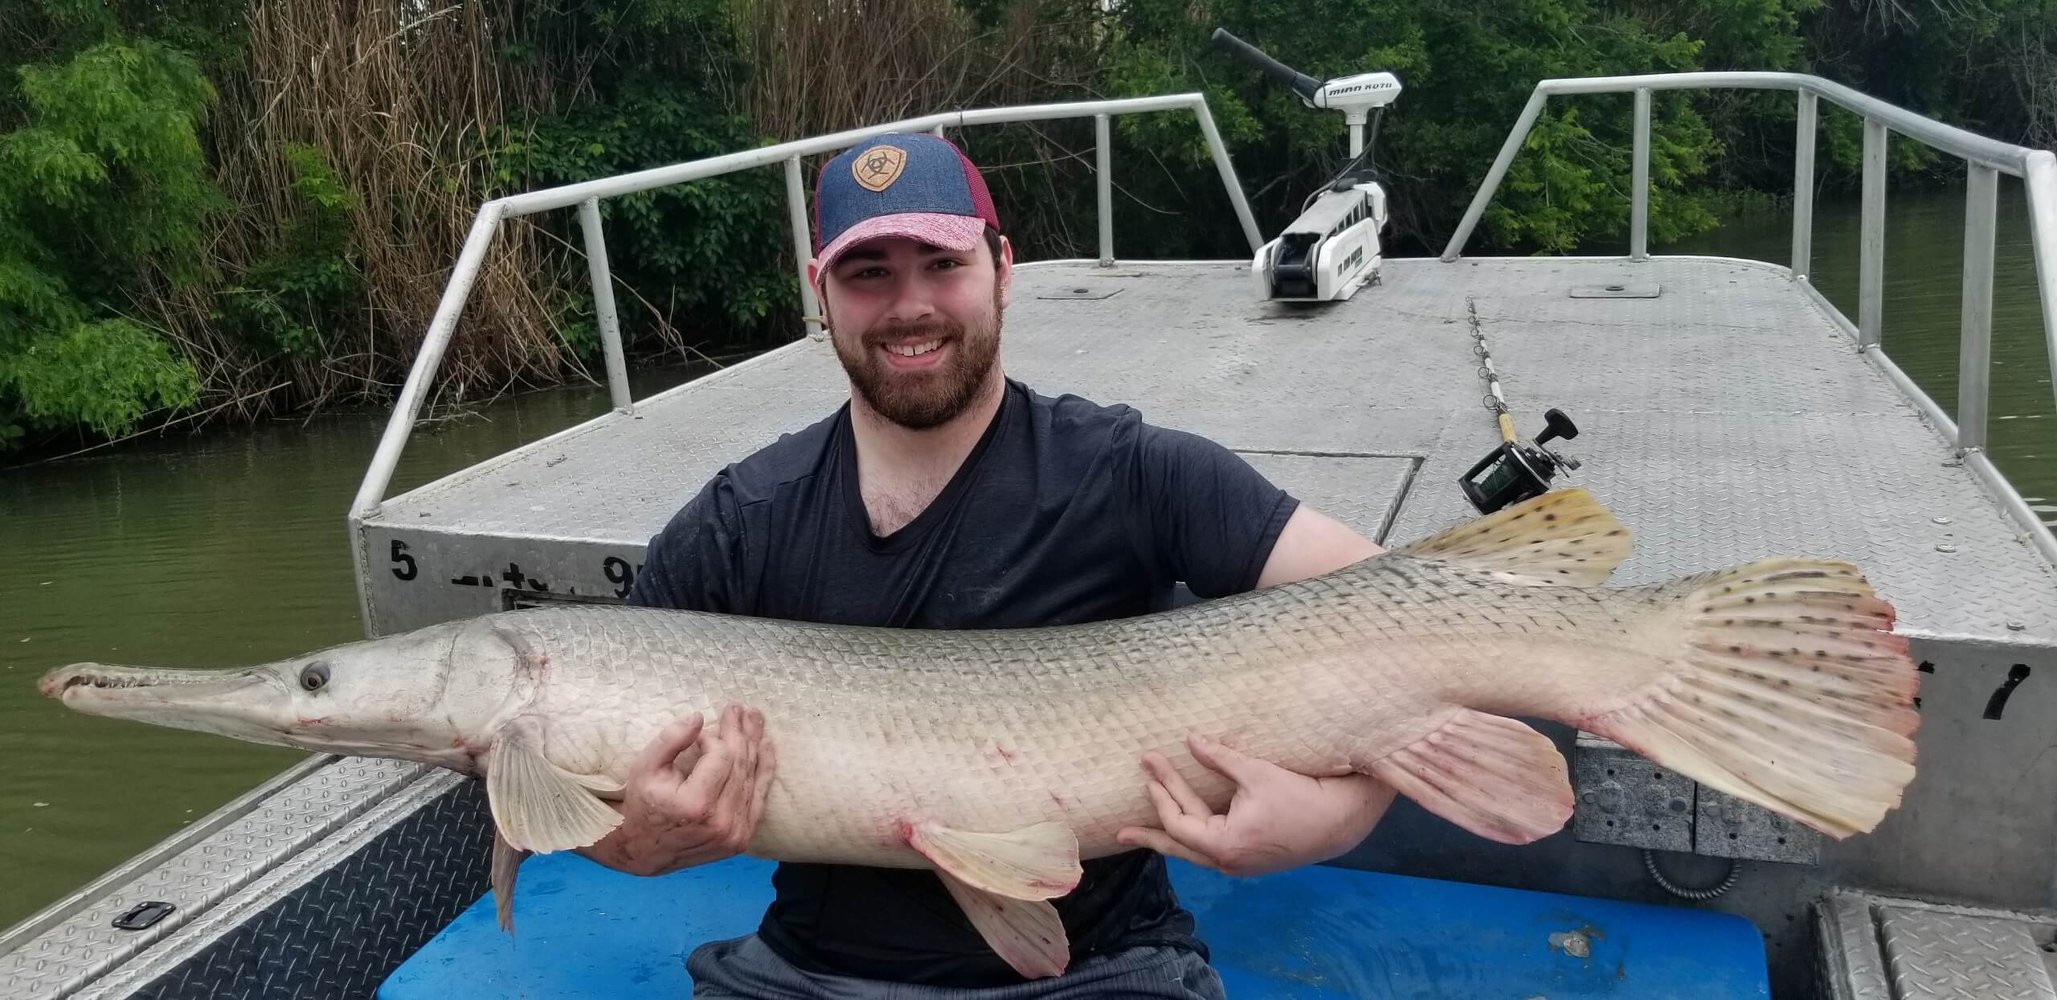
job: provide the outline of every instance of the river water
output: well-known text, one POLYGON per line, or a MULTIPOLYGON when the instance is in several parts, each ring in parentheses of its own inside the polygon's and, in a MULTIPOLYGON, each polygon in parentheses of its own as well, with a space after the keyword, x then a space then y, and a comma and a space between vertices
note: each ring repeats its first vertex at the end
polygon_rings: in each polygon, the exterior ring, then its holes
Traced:
MULTIPOLYGON (((70 714, 36 694, 34 679, 51 667, 82 660, 172 666, 218 666, 262 662, 361 637, 343 515, 384 426, 384 413, 363 413, 266 423, 254 429, 138 441, 76 458, 0 473, 0 928, 26 916, 298 760, 300 753, 70 714)), ((1996 290, 1992 434, 1997 464, 2040 509, 2057 513, 2057 463, 2050 449, 2053 402, 2019 184, 2003 184, 1996 290)), ((1896 360, 1954 413, 1963 208, 1958 195, 1894 196, 1888 239, 1885 343, 1896 360)), ((606 411, 605 389, 582 387, 521 395, 486 407, 475 417, 439 422, 414 433, 391 489, 395 493, 606 411)), ((1816 284, 1848 315, 1856 316, 1857 214, 1853 203, 1822 204, 1815 229, 1816 284)), ((1767 211, 1733 218, 1723 229, 1659 251, 1713 253, 1787 263, 1791 218, 1767 211)), ((639 397, 694 374, 670 370, 637 375, 639 397)))

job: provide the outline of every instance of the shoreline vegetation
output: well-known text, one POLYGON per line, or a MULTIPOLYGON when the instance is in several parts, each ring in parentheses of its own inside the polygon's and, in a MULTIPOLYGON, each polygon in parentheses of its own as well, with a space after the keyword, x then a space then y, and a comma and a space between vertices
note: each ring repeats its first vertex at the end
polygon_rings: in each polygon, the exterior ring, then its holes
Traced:
MULTIPOLYGON (((1538 79, 1724 68, 1808 71, 1997 139, 2048 148, 2057 137, 2057 5, 2019 0, 1900 4, 1863 0, 1523 0, 1435 10, 1383 0, 1320 0, 1310 5, 1152 0, 565 0, 477 5, 435 0, 338 5, 316 0, 27 0, 0 9, 0 440, 0 465, 60 456, 135 436, 390 403, 412 361, 479 203, 512 194, 950 108, 1196 91, 1206 94, 1262 228, 1273 232, 1344 159, 1345 127, 1207 45, 1219 25, 1315 77, 1386 69, 1406 88, 1381 125, 1375 155, 1389 188, 1393 253, 1439 250, 1538 79)), ((679 364, 756 352, 795 339, 801 328, 780 170, 768 168, 601 203, 625 345, 633 362, 679 364)), ((488 254, 429 402, 456 409, 522 389, 601 379, 600 351, 575 213, 565 210, 505 223, 488 254)), ((1788 93, 1656 93, 1652 109, 1650 235, 1655 246, 1706 231, 1724 214, 1790 199, 1794 104, 1788 93)), ((1474 253, 1553 253, 1627 236, 1631 95, 1552 101, 1474 237, 1474 253)), ((1239 232, 1211 224, 1225 206, 1201 134, 1187 114, 1117 117, 1112 134, 1118 247, 1133 257, 1243 256, 1239 232)), ((1096 253, 1093 129, 1090 120, 973 128, 953 135, 982 166, 1023 259, 1096 253)), ((1824 195, 1855 190, 1862 122, 1824 106, 1817 163, 1824 195)), ((1961 183, 1962 166, 1907 140, 1890 144, 1896 189, 1961 183)))

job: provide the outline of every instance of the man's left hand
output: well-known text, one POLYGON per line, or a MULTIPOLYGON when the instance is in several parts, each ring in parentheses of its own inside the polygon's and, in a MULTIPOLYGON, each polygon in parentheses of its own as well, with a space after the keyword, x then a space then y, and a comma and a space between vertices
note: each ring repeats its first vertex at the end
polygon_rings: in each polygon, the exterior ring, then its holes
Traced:
POLYGON ((1187 743, 1198 762, 1236 782, 1236 788, 1226 814, 1216 815, 1161 754, 1146 753, 1142 762, 1152 778, 1147 787, 1163 828, 1125 827, 1116 836, 1126 846, 1147 848, 1234 876, 1258 875, 1328 860, 1344 853, 1361 841, 1386 811, 1396 794, 1391 787, 1366 774, 1316 778, 1293 772, 1195 735, 1187 743))

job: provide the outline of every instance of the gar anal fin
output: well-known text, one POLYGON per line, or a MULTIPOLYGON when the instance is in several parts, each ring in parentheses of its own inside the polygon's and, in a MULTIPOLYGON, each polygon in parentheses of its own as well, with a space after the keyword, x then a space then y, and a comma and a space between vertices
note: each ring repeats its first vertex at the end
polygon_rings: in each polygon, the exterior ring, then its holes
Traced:
POLYGON ((1563 755, 1551 740, 1519 721, 1466 708, 1454 708, 1439 726, 1420 739, 1374 761, 1358 762, 1359 767, 1435 814, 1487 839, 1513 844, 1527 843, 1558 831, 1573 813, 1573 795, 1563 755))

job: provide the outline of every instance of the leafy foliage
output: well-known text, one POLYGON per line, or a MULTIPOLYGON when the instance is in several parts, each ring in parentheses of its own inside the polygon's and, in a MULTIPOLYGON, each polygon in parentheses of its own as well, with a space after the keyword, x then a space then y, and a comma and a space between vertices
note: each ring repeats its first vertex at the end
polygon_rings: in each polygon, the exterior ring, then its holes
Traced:
MULTIPOLYGON (((507 194, 579 182, 729 153, 762 144, 739 98, 749 71, 742 58, 730 0, 576 0, 531 8, 505 57, 554 78, 578 82, 575 89, 499 129, 485 159, 490 189, 507 194)), ((704 341, 732 342, 766 334, 778 312, 797 301, 797 285, 785 254, 784 187, 776 170, 760 168, 600 201, 600 213, 625 347, 658 350, 652 340, 674 340, 680 327, 704 341)), ((581 231, 574 212, 565 211, 537 218, 566 249, 557 279, 565 290, 555 320, 581 358, 596 359, 600 348, 581 231)))
POLYGON ((328 349, 339 319, 348 316, 359 296, 361 279, 350 245, 351 215, 359 199, 346 189, 315 146, 295 143, 287 145, 283 153, 293 172, 290 188, 304 213, 289 222, 275 247, 245 271, 242 282, 224 287, 219 294, 216 320, 233 328, 260 351, 277 352, 297 359, 318 361, 328 349))
POLYGON ((81 424, 104 436, 127 432, 151 409, 188 405, 200 390, 193 367, 145 323, 122 314, 132 292, 144 284, 193 282, 203 275, 201 248, 222 201, 209 179, 196 132, 213 92, 191 58, 153 41, 100 41, 60 64, 20 66, 12 102, 25 123, 0 136, 0 443, 29 432, 81 424))
MULTIPOLYGON (((1508 0, 1455 6, 1364 0, 524 0, 488 5, 333 5, 314 0, 19 0, 0 11, 0 286, 0 452, 35 434, 78 431, 118 437, 160 416, 289 376, 301 405, 385 393, 423 329, 475 200, 657 167, 870 121, 952 107, 1201 91, 1263 231, 1276 231, 1347 158, 1342 116, 1314 108, 1208 43, 1219 25, 1316 78, 1388 69, 1406 88, 1379 123, 1371 159, 1389 185, 1394 252, 1441 251, 1540 79, 1736 68, 1815 72, 1943 120, 2028 145, 2057 142, 2057 10, 2052 0, 1909 4, 1808 0, 1508 0), (357 51, 346 72, 307 53, 357 51)), ((600 203, 624 336, 632 352, 655 353, 691 340, 724 348, 762 346, 797 332, 797 294, 781 172, 763 167, 600 203)), ((1629 225, 1632 97, 1553 98, 1518 151, 1468 250, 1522 253, 1621 248, 1629 225)), ((465 364, 457 395, 594 361, 599 345, 575 210, 530 216, 502 233, 452 350, 465 364)), ((1717 206, 1790 193, 1795 102, 1784 93, 1656 91, 1652 100, 1650 234, 1655 245, 1714 226, 1717 206)), ((1124 256, 1241 257, 1247 250, 1200 130, 1183 114, 1115 118, 1116 249, 1124 256)), ((1095 252, 1092 121, 1085 119, 953 132, 985 169, 1013 238, 1026 257, 1095 252)), ((1824 107, 1819 148, 1823 184, 1855 184, 1862 123, 1824 107)), ((1891 161, 1899 182, 1944 175, 1942 159, 1896 140, 1891 161)))
MULTIPOLYGON (((777 310, 794 302, 798 287, 788 264, 782 266, 784 190, 778 173, 763 168, 602 200, 600 208, 612 276, 631 293, 616 292, 626 338, 649 323, 634 318, 652 315, 635 296, 663 295, 663 322, 685 321, 727 332, 761 329, 777 310)), ((733 111, 683 97, 640 80, 625 87, 619 100, 606 105, 587 105, 531 123, 523 133, 510 129, 492 158, 497 180, 531 188, 567 184, 728 153, 754 145, 746 121, 733 111)), ((595 356, 599 345, 589 295, 576 296, 571 338, 582 355, 595 356)), ((551 222, 563 240, 584 249, 583 235, 569 212, 551 222)), ((573 283, 583 290, 587 286, 583 254, 578 256, 573 283)))
MULTIPOLYGON (((1302 194, 1331 175, 1345 157, 1346 130, 1340 114, 1308 109, 1289 91, 1208 45, 1215 24, 1317 79, 1383 69, 1399 76, 1405 89, 1380 123, 1373 159, 1389 180, 1396 234, 1422 248, 1440 250, 1539 80, 1559 77, 1688 71, 1707 68, 1710 51, 1726 65, 1787 69, 1796 57, 1794 0, 1735 0, 1715 4, 1601 3, 1584 0, 1521 0, 1483 5, 1422 5, 1383 0, 1325 0, 1289 4, 1266 0, 1213 0, 1201 4, 1141 3, 1119 7, 1125 65, 1111 76, 1125 85, 1205 89, 1218 112, 1244 177, 1281 178, 1261 207, 1274 226, 1298 213, 1302 194)), ((1514 162, 1474 244, 1554 252, 1626 235, 1633 105, 1626 95, 1554 99, 1514 162)), ((1655 240, 1683 235, 1713 224, 1712 212, 1691 187, 1724 148, 1692 95, 1660 91, 1653 102, 1651 227, 1655 240)))

